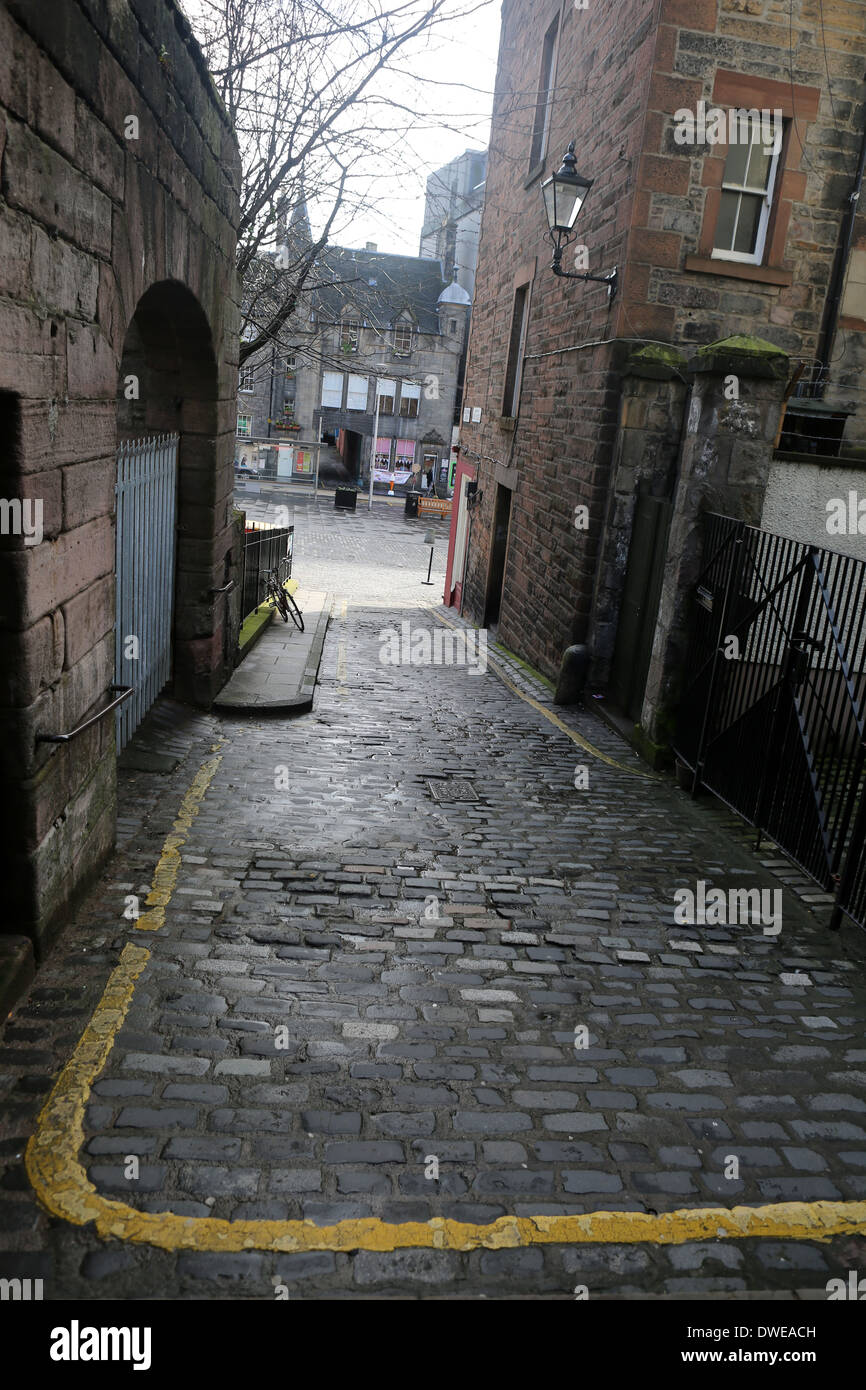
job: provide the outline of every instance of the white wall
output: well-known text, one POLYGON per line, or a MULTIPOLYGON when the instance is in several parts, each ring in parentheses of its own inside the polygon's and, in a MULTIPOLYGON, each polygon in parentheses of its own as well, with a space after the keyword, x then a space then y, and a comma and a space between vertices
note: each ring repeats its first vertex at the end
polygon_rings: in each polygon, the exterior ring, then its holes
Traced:
MULTIPOLYGON (((771 466, 761 520, 761 528, 798 540, 866 560, 866 534, 846 535, 830 534, 827 529, 829 499, 847 499, 850 491, 856 492, 859 499, 866 500, 866 470, 852 468, 844 465, 832 466, 776 460, 771 466)), ((866 529, 866 516, 862 522, 866 529)))

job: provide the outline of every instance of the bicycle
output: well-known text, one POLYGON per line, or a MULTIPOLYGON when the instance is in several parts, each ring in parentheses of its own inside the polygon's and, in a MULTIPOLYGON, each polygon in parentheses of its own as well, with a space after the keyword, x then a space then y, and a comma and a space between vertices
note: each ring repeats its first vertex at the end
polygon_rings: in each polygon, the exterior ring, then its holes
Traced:
POLYGON ((299 631, 304 632, 304 623, 303 614, 291 594, 287 592, 283 586, 282 573, 283 567, 288 565, 288 559, 284 558, 280 563, 267 572, 266 589, 266 599, 271 600, 286 624, 290 617, 299 631))

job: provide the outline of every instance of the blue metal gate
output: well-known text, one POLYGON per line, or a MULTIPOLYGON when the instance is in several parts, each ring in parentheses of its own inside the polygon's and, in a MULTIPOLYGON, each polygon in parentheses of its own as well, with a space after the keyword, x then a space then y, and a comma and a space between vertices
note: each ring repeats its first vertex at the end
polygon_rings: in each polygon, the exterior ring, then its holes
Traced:
POLYGON ((116 509, 116 574, 115 679, 118 684, 133 687, 134 693, 116 714, 118 752, 125 746, 170 676, 175 554, 177 435, 161 435, 121 442, 117 456, 116 509))

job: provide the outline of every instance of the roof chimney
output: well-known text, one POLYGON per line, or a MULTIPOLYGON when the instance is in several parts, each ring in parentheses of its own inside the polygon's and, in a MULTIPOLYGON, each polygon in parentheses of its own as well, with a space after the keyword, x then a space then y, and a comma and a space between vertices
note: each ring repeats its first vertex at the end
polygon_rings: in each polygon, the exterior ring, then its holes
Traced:
POLYGON ((377 243, 369 241, 366 242, 365 250, 368 252, 377 252, 377 243))

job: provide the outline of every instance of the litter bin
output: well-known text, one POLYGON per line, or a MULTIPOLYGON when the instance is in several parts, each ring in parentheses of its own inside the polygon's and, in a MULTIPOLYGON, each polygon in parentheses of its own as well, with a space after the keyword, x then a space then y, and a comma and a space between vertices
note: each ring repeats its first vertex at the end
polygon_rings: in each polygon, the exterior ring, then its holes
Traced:
POLYGON ((406 493, 404 513, 405 517, 418 517, 419 513, 419 501, 421 494, 416 491, 409 491, 406 493))
POLYGON ((346 486, 338 486, 335 490, 335 499, 334 501, 335 509, 356 510, 357 493, 357 488, 346 486))

